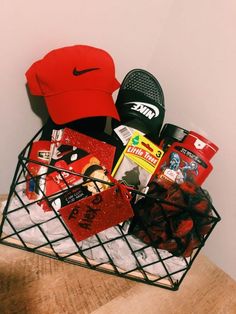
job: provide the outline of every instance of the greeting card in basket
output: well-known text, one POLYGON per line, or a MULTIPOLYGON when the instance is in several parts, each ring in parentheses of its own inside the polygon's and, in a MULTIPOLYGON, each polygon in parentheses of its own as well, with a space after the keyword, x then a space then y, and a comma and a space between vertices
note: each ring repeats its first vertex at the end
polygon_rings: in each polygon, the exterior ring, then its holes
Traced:
POLYGON ((59 146, 60 153, 58 150, 57 157, 59 159, 54 159, 56 154, 54 154, 50 164, 49 171, 45 180, 45 189, 46 199, 43 199, 40 204, 44 210, 50 210, 54 209, 57 210, 73 202, 104 190, 109 187, 110 177, 106 169, 95 156, 83 150, 76 147, 66 146, 59 146))
POLYGON ((60 213, 65 223, 75 239, 78 242, 87 238, 97 233, 131 218, 133 215, 133 210, 130 204, 130 195, 127 189, 120 184, 115 184, 115 185, 101 192, 68 205, 60 210, 60 213))

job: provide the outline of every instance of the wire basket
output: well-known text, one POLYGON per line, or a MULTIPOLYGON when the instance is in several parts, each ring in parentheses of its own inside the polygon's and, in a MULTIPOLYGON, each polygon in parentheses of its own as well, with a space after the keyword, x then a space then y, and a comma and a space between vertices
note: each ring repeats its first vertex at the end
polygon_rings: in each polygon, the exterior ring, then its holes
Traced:
MULTIPOLYGON (((45 173, 41 173, 39 179, 29 172, 29 163, 41 163, 28 159, 32 144, 40 138, 43 129, 41 129, 27 145, 19 155, 17 164, 7 200, 3 208, 0 227, 0 243, 6 245, 42 255, 87 268, 151 285, 173 290, 178 289, 196 257, 214 228, 221 218, 209 199, 211 209, 207 215, 208 229, 204 236, 200 237, 197 245, 188 257, 176 254, 169 250, 161 249, 155 244, 152 237, 149 233, 148 229, 138 217, 125 221, 93 235, 81 241, 77 241, 60 214, 52 205, 51 198, 58 195, 46 196, 38 183, 40 178, 44 177, 50 169, 56 172, 64 181, 66 186, 65 193, 70 192, 71 188, 62 174, 70 171, 49 165, 45 166, 45 173), (41 192, 42 198, 50 207, 50 211, 44 213, 38 204, 38 200, 29 200, 25 194, 25 187, 31 179, 41 192), (145 232, 147 242, 137 236, 137 229, 145 232)), ((131 193, 133 198, 140 197, 162 208, 162 204, 169 204, 165 201, 151 194, 146 195, 134 190, 131 193)), ((99 184, 101 180, 91 177, 85 177, 95 184, 99 194, 99 184)), ((171 218, 164 214, 162 218, 168 226, 171 218)), ((177 208, 188 212, 188 208, 183 208, 179 205, 169 203, 177 208)), ((114 183, 101 181, 111 187, 114 183)), ((83 174, 73 173, 73 174, 83 178, 83 174)))

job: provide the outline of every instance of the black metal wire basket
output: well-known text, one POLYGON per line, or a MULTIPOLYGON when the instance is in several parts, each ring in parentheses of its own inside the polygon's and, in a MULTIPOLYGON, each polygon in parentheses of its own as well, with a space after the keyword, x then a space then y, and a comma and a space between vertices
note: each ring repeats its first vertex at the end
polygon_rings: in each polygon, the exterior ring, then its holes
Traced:
MULTIPOLYGON (((6 245, 42 255, 83 267, 151 285, 173 290, 177 290, 185 277, 198 254, 216 225, 220 221, 220 217, 209 198, 210 209, 204 217, 207 222, 208 230, 202 235, 198 235, 197 245, 188 256, 168 250, 160 248, 156 243, 149 231, 149 227, 137 216, 93 235, 87 239, 77 242, 60 214, 52 205, 51 199, 57 195, 46 196, 39 183, 38 179, 43 178, 50 169, 57 172, 60 177, 65 182, 66 188, 63 193, 71 192, 71 188, 62 174, 70 171, 49 165, 45 166, 45 173, 41 173, 39 178, 35 177, 29 170, 29 163, 40 163, 29 159, 29 155, 32 144, 40 138, 41 129, 27 145, 19 155, 18 162, 9 192, 8 198, 3 207, 0 228, 0 243, 6 245), (25 188, 31 179, 41 192, 41 198, 50 206, 50 212, 42 213, 37 200, 29 200, 25 194, 25 188), (145 239, 138 237, 137 230, 145 233, 145 239)), ((177 208, 176 215, 185 212, 192 214, 189 209, 156 197, 152 192, 146 195, 132 189, 132 197, 141 197, 144 203, 149 201, 163 210, 163 204, 168 204, 177 208)), ((174 215, 169 216, 164 213, 160 219, 169 227, 174 215)), ((85 177, 95 184, 99 194, 99 187, 97 183, 102 180, 91 177, 85 177)), ((110 182, 102 182, 110 187, 114 184, 110 182)), ((83 177, 83 174, 73 173, 79 177, 83 177)))

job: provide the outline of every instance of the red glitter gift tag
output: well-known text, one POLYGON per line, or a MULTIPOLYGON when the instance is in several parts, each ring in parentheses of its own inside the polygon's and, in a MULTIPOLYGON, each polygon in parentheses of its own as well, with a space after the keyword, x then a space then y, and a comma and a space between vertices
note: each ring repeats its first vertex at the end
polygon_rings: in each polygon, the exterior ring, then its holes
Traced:
POLYGON ((133 210, 130 204, 130 195, 127 189, 120 184, 117 184, 106 190, 73 203, 60 209, 60 213, 65 223, 75 239, 78 242, 108 228, 118 224, 132 217, 133 215, 133 210))

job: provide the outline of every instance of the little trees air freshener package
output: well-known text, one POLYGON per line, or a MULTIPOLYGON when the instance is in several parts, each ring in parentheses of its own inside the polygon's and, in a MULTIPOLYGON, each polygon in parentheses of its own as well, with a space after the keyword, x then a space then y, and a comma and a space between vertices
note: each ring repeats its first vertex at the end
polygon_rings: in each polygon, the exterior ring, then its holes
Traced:
POLYGON ((161 159, 163 152, 160 148, 149 140, 139 132, 135 132, 130 139, 117 163, 113 171, 112 175, 115 179, 124 184, 131 187, 143 192, 156 169, 161 159))

